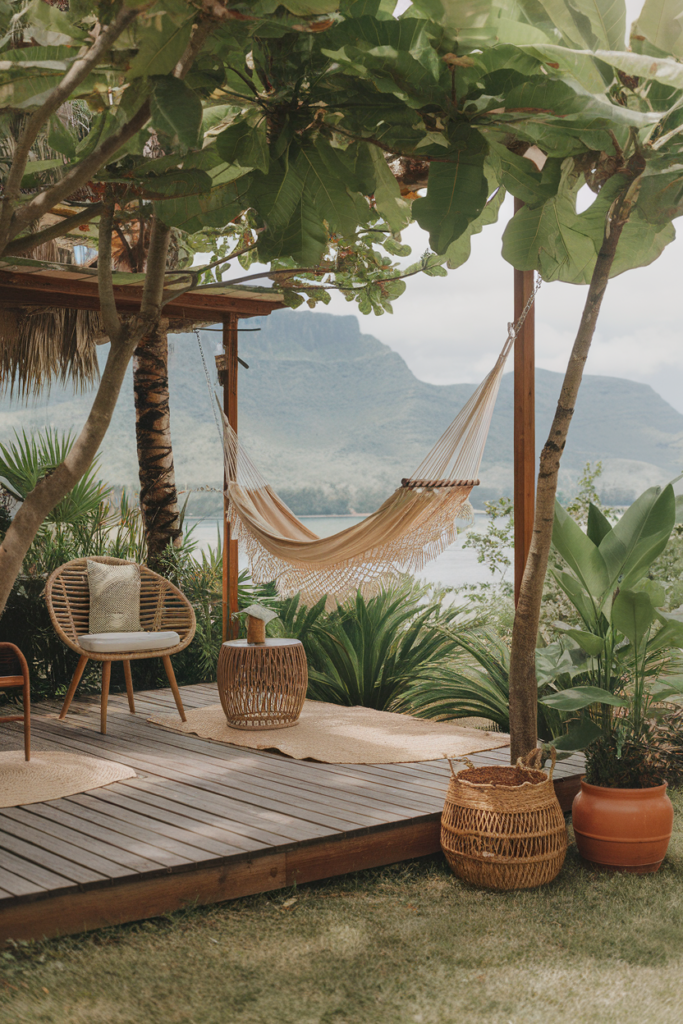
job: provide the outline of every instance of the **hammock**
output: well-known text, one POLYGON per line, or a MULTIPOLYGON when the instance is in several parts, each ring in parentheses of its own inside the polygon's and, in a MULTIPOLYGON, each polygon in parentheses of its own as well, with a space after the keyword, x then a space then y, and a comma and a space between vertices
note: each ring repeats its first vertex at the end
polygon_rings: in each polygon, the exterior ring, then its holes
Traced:
POLYGON ((286 597, 300 593, 303 602, 310 605, 326 594, 328 607, 359 590, 370 596, 385 585, 398 581, 403 574, 418 571, 452 544, 458 533, 458 519, 468 526, 473 520, 473 511, 468 500, 473 487, 479 485, 479 469, 506 360, 540 286, 540 277, 516 325, 509 324, 507 338, 495 365, 418 467, 376 511, 362 521, 328 538, 319 538, 295 516, 257 469, 223 413, 228 507, 226 514, 231 526, 231 535, 246 549, 254 582, 265 583, 275 580, 279 596, 286 597))

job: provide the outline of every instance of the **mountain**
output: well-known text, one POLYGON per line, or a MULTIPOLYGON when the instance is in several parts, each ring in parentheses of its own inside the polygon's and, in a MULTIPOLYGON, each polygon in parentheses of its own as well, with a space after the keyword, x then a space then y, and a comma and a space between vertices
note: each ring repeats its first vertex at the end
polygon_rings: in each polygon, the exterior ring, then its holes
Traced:
MULTIPOLYGON (((284 310, 265 317, 241 322, 240 355, 250 368, 239 370, 239 432, 257 465, 297 513, 369 511, 415 468, 473 391, 475 384, 433 385, 418 380, 398 354, 372 336, 361 333, 356 317, 284 310)), ((617 377, 585 376, 562 462, 560 490, 569 497, 586 462, 602 461, 603 472, 599 482, 604 500, 625 504, 649 484, 665 482, 679 472, 683 461, 683 417, 648 386, 617 377)), ((195 334, 172 336, 169 373, 176 474, 180 488, 221 488, 222 464, 219 437, 195 334)), ((49 394, 27 405, 0 398, 0 441, 7 441, 14 429, 39 430, 49 424, 62 429, 78 429, 86 416, 92 396, 55 386, 49 394)), ((482 482, 475 495, 475 504, 512 492, 513 379, 510 372, 504 375, 480 474, 482 482)), ((102 475, 111 483, 135 486, 137 474, 131 373, 129 369, 111 428, 103 444, 102 475)), ((539 451, 548 433, 562 379, 560 374, 538 369, 536 376, 537 434, 539 451)), ((214 353, 220 350, 220 333, 201 331, 202 345, 215 387, 214 353)), ((190 508, 207 513, 221 502, 217 493, 196 493, 190 508)))

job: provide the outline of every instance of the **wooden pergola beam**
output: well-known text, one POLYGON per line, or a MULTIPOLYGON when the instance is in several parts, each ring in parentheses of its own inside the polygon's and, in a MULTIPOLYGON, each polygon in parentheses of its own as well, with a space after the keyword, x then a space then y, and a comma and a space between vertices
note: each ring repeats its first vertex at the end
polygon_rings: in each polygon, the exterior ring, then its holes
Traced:
MULTIPOLYGON (((239 562, 238 541, 232 538, 230 524, 227 519, 228 500, 225 496, 229 482, 226 469, 224 473, 224 528, 223 551, 223 641, 237 638, 239 630, 238 621, 232 617, 238 610, 238 586, 239 562)), ((224 369, 223 408, 229 424, 237 432, 238 424, 238 316, 232 313, 223 322, 224 369)))
MULTIPOLYGON (((236 288, 228 295, 206 291, 184 294, 164 305, 164 316, 192 321, 222 323, 225 359, 221 382, 223 386, 223 408, 231 426, 237 431, 238 389, 238 320, 256 316, 265 316, 286 306, 279 295, 258 297, 236 288)), ((20 270, 0 270, 0 307, 64 308, 99 311, 100 303, 97 279, 77 272, 27 268, 20 270)), ((226 517, 227 500, 224 496, 223 589, 222 619, 224 640, 237 636, 238 624, 232 616, 238 609, 238 543, 231 535, 231 529, 226 517)), ((114 285, 117 309, 121 313, 136 313, 140 308, 142 289, 139 285, 114 285)), ((224 473, 224 492, 229 482, 224 473)))
MULTIPOLYGON (((514 424, 513 428, 514 464, 514 599, 517 604, 524 572, 531 544, 533 530, 535 503, 535 331, 534 307, 533 303, 514 343, 514 424)), ((534 288, 534 272, 514 269, 514 322, 518 321, 534 288)), ((515 199, 515 213, 524 204, 515 199)))
MULTIPOLYGON (((97 279, 81 277, 74 273, 54 271, 25 272, 0 270, 0 306, 57 307, 98 311, 100 307, 97 279)), ((271 314, 274 309, 285 308, 277 293, 274 297, 254 297, 236 289, 230 296, 204 291, 184 294, 164 305, 164 315, 191 320, 220 322, 233 313, 241 318, 271 314)), ((139 311, 143 288, 133 285, 115 285, 114 290, 118 311, 122 313, 133 313, 139 311)))

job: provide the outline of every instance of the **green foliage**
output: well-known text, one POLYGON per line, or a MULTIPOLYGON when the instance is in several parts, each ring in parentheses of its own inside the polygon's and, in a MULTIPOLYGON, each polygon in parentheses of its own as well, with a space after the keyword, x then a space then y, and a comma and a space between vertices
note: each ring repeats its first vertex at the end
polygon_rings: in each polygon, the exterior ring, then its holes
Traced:
POLYGON ((447 633, 453 645, 453 657, 451 663, 439 667, 436 672, 427 670, 423 676, 407 688, 401 699, 399 706, 417 717, 434 719, 482 718, 495 723, 502 732, 509 732, 509 669, 510 655, 508 645, 490 628, 477 631, 449 629, 447 633))
POLYGON ((438 599, 424 605, 425 587, 407 584, 399 588, 381 591, 377 596, 367 599, 359 592, 354 600, 340 606, 325 619, 314 624, 313 666, 309 666, 309 698, 352 706, 360 705, 381 710, 389 709, 408 686, 445 663, 453 652, 454 643, 441 627, 454 619, 458 611, 443 609, 438 599))
MULTIPOLYGON (((364 312, 389 312, 407 273, 439 275, 468 258, 471 236, 494 219, 506 190, 525 201, 505 232, 504 255, 519 268, 536 269, 546 278, 584 283, 593 271, 608 209, 627 184, 622 172, 629 158, 644 164, 639 198, 621 239, 612 273, 651 263, 673 237, 672 220, 683 212, 680 119, 683 79, 678 61, 680 1, 649 0, 630 51, 626 50, 624 0, 527 5, 508 0, 469 7, 418 0, 398 19, 386 3, 233 3, 233 18, 213 23, 185 79, 173 74, 201 14, 181 0, 130 5, 137 17, 74 90, 69 101, 88 105, 93 120, 86 138, 76 138, 54 114, 45 132, 62 160, 33 155, 27 187, 55 181, 112 135, 148 100, 152 126, 166 154, 150 162, 147 124, 92 176, 97 186, 115 183, 125 201, 142 196, 153 200, 156 214, 179 233, 209 232, 236 240, 249 230, 258 243, 251 257, 288 276, 279 278, 289 306, 329 301, 329 287, 338 288, 364 312), (433 253, 412 267, 400 267, 384 256, 413 217, 429 231, 433 253), (426 195, 402 195, 394 174, 405 160, 429 163, 426 195), (585 179, 597 194, 590 208, 577 214, 576 196, 585 179), (540 171, 520 154, 533 144, 548 158, 540 171)), ((94 0, 83 0, 64 13, 41 2, 0 8, 1 43, 0 96, 6 127, 39 107, 82 51, 101 8, 94 0)), ((189 285, 205 283, 203 267, 189 285)))
POLYGON ((586 758, 586 781, 593 785, 611 788, 646 788, 661 785, 663 778, 662 768, 643 743, 630 740, 620 744, 617 737, 602 735, 588 747, 586 758))
POLYGON ((468 531, 462 547, 476 550, 477 560, 480 564, 485 564, 491 575, 497 578, 494 583, 499 586, 505 582, 505 577, 512 564, 509 553, 514 545, 514 504, 508 497, 502 497, 495 501, 485 501, 485 510, 487 518, 487 526, 484 534, 474 530, 468 531))
POLYGON ((564 629, 564 638, 539 653, 541 657, 537 673, 554 691, 540 698, 542 704, 569 715, 561 734, 552 740, 560 750, 590 749, 599 740, 600 757, 605 765, 613 750, 617 760, 627 746, 634 758, 637 749, 643 750, 654 721, 663 714, 661 702, 678 700, 683 692, 683 683, 675 671, 678 658, 673 652, 683 646, 683 623, 657 606, 665 592, 646 578, 652 564, 665 548, 673 529, 676 512, 672 486, 649 489, 637 499, 613 525, 595 506, 589 504, 585 532, 558 504, 552 542, 565 564, 563 571, 553 570, 556 581, 578 613, 583 629, 564 629), (567 689, 566 678, 577 680, 567 689), (555 684, 564 681, 560 691, 555 684))
MULTIPOLYGON (((21 436, 15 431, 14 440, 4 444, 0 443, 0 482, 14 499, 23 501, 41 479, 63 462, 74 444, 75 438, 71 433, 61 433, 48 426, 42 434, 29 436, 22 430, 21 436)), ((86 522, 96 515, 102 503, 107 501, 110 492, 97 477, 99 470, 98 459, 96 459, 70 492, 46 517, 47 523, 67 523, 75 525, 86 522)))
MULTIPOLYGON (((427 672, 418 682, 408 688, 399 706, 418 717, 448 719, 482 718, 493 723, 503 732, 509 732, 509 686, 510 652, 507 641, 491 627, 461 628, 444 626, 444 632, 454 643, 454 655, 449 663, 427 672)), ((559 731, 566 716, 540 701, 538 707, 538 735, 543 740, 549 740, 559 731)), ((539 672, 538 687, 539 699, 551 691, 550 680, 539 672)), ((572 685, 570 679, 560 680, 553 676, 553 690, 572 685)))

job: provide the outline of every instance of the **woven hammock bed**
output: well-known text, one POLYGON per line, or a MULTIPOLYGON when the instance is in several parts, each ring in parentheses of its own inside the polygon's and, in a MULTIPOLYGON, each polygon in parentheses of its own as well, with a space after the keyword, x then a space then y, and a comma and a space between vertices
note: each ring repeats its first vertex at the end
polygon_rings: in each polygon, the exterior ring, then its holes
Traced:
POLYGON ((262 476, 223 412, 223 436, 228 505, 226 512, 233 539, 237 539, 248 557, 253 581, 260 584, 274 581, 281 598, 300 594, 304 604, 314 603, 326 595, 328 608, 360 590, 367 595, 375 594, 382 586, 398 581, 403 574, 419 571, 453 543, 460 529, 474 521, 469 499, 472 489, 479 484, 479 470, 506 361, 538 289, 537 283, 516 325, 509 325, 506 341, 495 365, 411 476, 404 478, 391 496, 373 513, 360 522, 332 536, 322 539, 302 523, 262 476))

